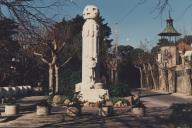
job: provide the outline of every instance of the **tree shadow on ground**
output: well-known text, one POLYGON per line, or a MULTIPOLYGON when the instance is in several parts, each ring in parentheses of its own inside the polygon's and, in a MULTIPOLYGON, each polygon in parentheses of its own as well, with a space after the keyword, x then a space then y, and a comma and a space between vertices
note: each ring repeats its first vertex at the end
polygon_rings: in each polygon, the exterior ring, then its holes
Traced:
POLYGON ((66 120, 62 122, 51 124, 46 124, 42 126, 41 127, 41 128, 52 127, 66 127, 64 128, 73 127, 71 128, 78 127, 84 127, 82 128, 88 127, 86 128, 97 127, 103 128, 110 127, 117 127, 136 128, 140 128, 138 127, 147 128, 160 128, 164 126, 164 128, 166 128, 167 124, 166 120, 163 118, 166 116, 167 112, 167 108, 157 107, 155 107, 151 109, 148 108, 146 111, 147 111, 146 116, 142 117, 138 117, 132 114, 131 111, 128 110, 128 111, 119 112, 110 117, 103 117, 97 116, 97 115, 90 112, 82 114, 80 117, 69 120, 66 120))
POLYGON ((77 127, 101 127, 101 128, 105 127, 105 118, 102 118, 98 116, 91 113, 85 113, 80 116, 75 118, 69 117, 64 117, 67 118, 71 118, 69 119, 64 119, 66 120, 62 122, 58 122, 53 124, 54 123, 50 124, 46 124, 42 126, 41 127, 41 128, 54 127, 74 127, 72 128, 77 127))
POLYGON ((156 93, 158 94, 152 94, 142 95, 141 98, 146 97, 152 97, 164 95, 170 95, 168 94, 160 94, 156 93))
POLYGON ((17 114, 19 115, 9 116, 5 116, 1 118, 5 118, 5 120, 1 121, 3 123, 15 120, 23 115, 17 114))
POLYGON ((36 104, 32 104, 34 105, 23 106, 19 106, 19 112, 21 113, 30 112, 34 112, 36 109, 36 104))
POLYGON ((171 122, 172 126, 184 128, 192 128, 192 103, 175 103, 169 108, 173 111, 172 112, 169 117, 169 122, 171 122))

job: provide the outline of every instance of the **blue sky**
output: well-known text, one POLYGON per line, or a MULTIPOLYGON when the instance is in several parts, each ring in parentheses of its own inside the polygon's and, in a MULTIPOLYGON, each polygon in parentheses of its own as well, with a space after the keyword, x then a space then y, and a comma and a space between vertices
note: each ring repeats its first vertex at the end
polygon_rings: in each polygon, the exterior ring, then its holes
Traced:
MULTIPOLYGON (((82 15, 83 8, 88 4, 93 4, 99 7, 100 13, 112 29, 112 34, 111 38, 114 38, 115 28, 119 34, 119 41, 121 44, 134 46, 135 47, 139 47, 139 42, 147 40, 149 41, 149 49, 156 45, 157 41, 160 38, 156 35, 164 29, 165 25, 165 21, 168 16, 169 9, 171 9, 171 15, 174 20, 175 27, 180 33, 185 34, 192 34, 192 7, 185 11, 188 6, 192 4, 192 0, 170 0, 171 7, 166 9, 162 15, 163 16, 158 16, 158 10, 154 10, 158 0, 147 0, 143 3, 139 5, 138 4, 139 1, 143 1, 145 0, 70 0, 75 2, 78 6, 69 3, 66 5, 51 9, 52 10, 46 10, 45 13, 50 16, 56 15, 55 19, 60 22, 65 16, 65 19, 70 19, 74 17, 78 14, 82 15), (119 23, 116 26, 115 23, 119 23)), ((52 0, 46 0, 46 2, 39 4, 47 4, 52 0)))
MULTIPOLYGON (((101 15, 105 18, 109 25, 112 29, 113 34, 117 28, 119 35, 119 40, 121 44, 134 46, 135 47, 139 47, 139 42, 147 40, 149 41, 149 47, 154 46, 159 38, 157 34, 162 31, 165 26, 165 21, 168 16, 169 8, 171 11, 171 15, 174 20, 174 24, 176 29, 183 34, 192 34, 192 7, 185 11, 186 9, 192 2, 191 0, 171 0, 170 3, 171 6, 167 8, 161 16, 157 16, 158 14, 158 9, 156 12, 154 9, 157 3, 157 0, 146 0, 146 2, 142 4, 137 6, 139 0, 72 0, 80 6, 78 7, 74 5, 69 5, 59 9, 58 7, 57 12, 61 14, 57 16, 59 20, 65 16, 67 20, 78 14, 82 14, 83 8, 88 4, 93 4, 99 7, 101 15), (116 26, 115 23, 119 23, 116 26)), ((114 34, 110 37, 114 39, 114 34)))

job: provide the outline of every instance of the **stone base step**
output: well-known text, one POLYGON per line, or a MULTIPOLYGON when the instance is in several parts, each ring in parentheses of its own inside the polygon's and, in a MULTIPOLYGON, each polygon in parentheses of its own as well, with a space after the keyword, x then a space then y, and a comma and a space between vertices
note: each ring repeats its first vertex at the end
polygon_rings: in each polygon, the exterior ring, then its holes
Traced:
POLYGON ((81 90, 82 98, 83 101, 93 102, 97 102, 102 100, 101 97, 102 96, 105 94, 107 94, 107 97, 109 97, 108 92, 108 90, 102 89, 89 89, 85 90, 81 90))

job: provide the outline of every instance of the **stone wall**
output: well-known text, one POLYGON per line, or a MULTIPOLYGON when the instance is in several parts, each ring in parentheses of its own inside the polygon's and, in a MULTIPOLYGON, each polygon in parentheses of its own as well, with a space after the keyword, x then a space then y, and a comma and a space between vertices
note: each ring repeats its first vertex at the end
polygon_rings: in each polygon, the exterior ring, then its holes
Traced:
POLYGON ((187 68, 182 69, 180 68, 178 69, 177 67, 176 72, 176 92, 181 93, 188 95, 191 95, 192 90, 190 89, 192 89, 191 86, 192 86, 191 79, 191 69, 190 69, 186 67, 187 68))
MULTIPOLYGON (((192 95, 192 85, 191 81, 192 69, 188 67, 180 65, 177 65, 175 68, 171 68, 167 69, 166 68, 167 74, 163 73, 160 73, 159 76, 159 80, 160 90, 172 93, 180 93, 188 95, 192 95)), ((160 69, 161 72, 165 72, 165 69, 163 70, 160 69)))
POLYGON ((180 93, 188 95, 192 95, 192 91, 191 74, 192 76, 191 71, 192 71, 191 67, 189 63, 185 61, 185 57, 183 52, 180 51, 179 53, 178 49, 174 46, 165 46, 161 47, 157 57, 158 57, 157 60, 159 68, 159 89, 163 91, 174 93, 180 93))

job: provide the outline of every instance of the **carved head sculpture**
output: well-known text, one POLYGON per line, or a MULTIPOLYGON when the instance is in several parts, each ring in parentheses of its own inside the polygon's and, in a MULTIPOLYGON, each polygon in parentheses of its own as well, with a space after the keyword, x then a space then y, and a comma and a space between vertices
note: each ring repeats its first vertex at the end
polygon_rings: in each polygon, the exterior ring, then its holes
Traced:
POLYGON ((83 13, 84 20, 85 19, 95 19, 99 14, 99 10, 96 6, 92 5, 87 5, 84 10, 83 13))

